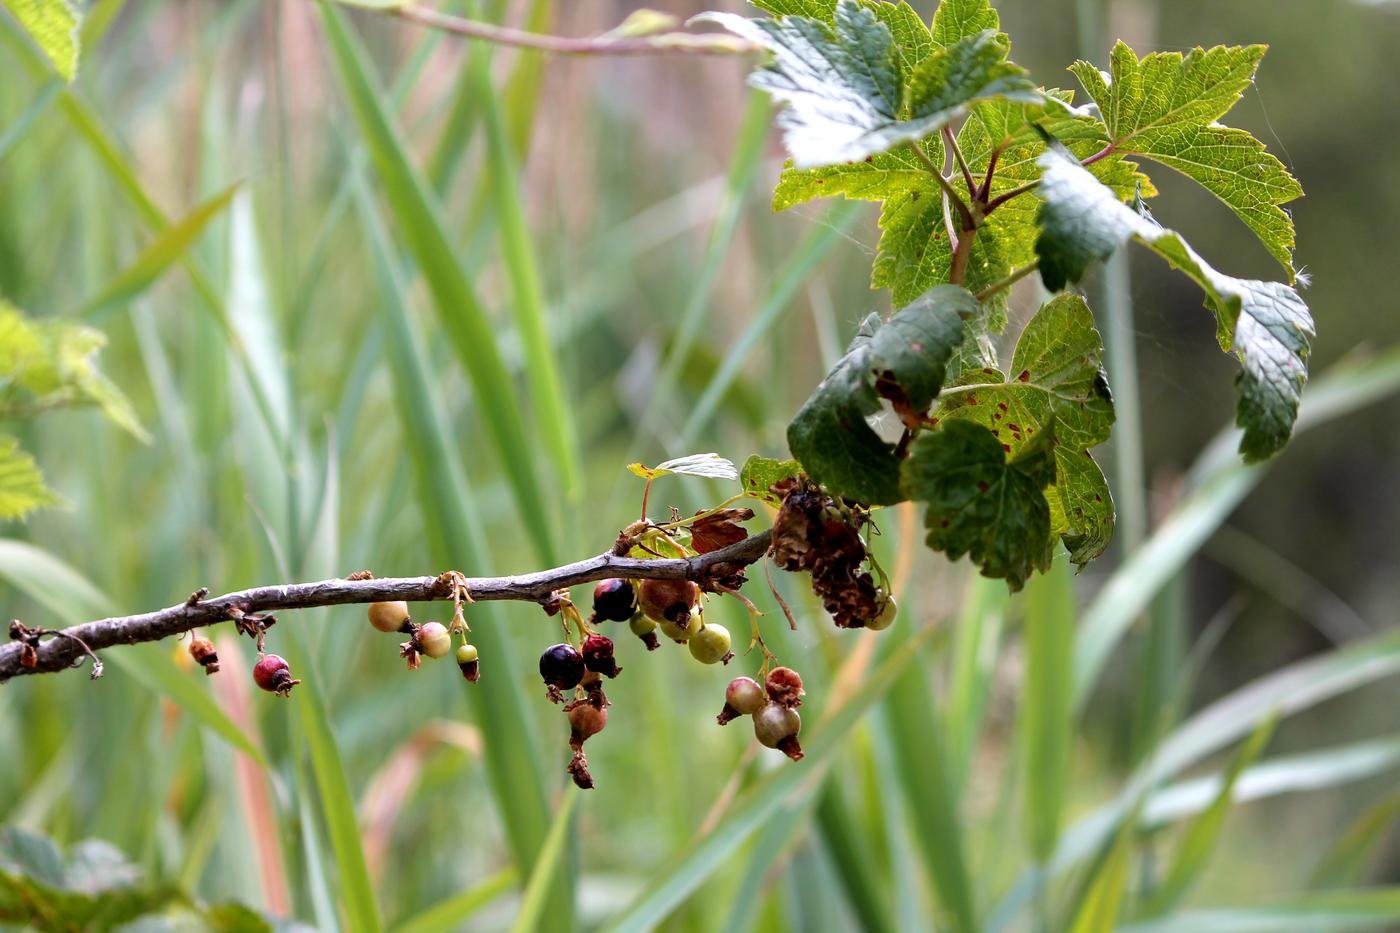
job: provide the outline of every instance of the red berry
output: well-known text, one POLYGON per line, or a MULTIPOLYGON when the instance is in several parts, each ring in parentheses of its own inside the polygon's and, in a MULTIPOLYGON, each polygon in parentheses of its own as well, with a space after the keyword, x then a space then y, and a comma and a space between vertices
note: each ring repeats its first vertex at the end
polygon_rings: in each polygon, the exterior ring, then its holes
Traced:
POLYGON ((682 580, 656 580, 650 579, 642 582, 639 590, 638 605, 643 612, 657 622, 670 621, 684 629, 687 625, 699 595, 699 588, 694 582, 682 580))
POLYGON ((751 715, 762 709, 767 702, 765 690, 756 680, 742 675, 732 680, 726 688, 725 704, 717 719, 721 726, 742 715, 751 715))
POLYGON ((578 686, 584 676, 585 666, 583 657, 572 645, 561 643, 547 648, 542 654, 539 661, 539 672, 545 683, 556 690, 567 690, 578 686))
POLYGON ((283 696, 288 696, 293 686, 301 682, 292 678, 287 662, 278 655, 265 655, 254 665, 253 674, 255 682, 261 689, 283 696))
POLYGON ((616 664, 614 654, 614 645, 611 639, 600 635, 594 634, 589 636, 583 641, 582 655, 585 666, 590 671, 613 678, 619 674, 621 669, 616 664))
POLYGON ((422 625, 416 635, 422 653, 431 658, 442 658, 451 652, 452 648, 450 634, 445 626, 437 622, 427 622, 422 625))
POLYGON ((630 580, 620 579, 606 579, 596 585, 593 594, 593 607, 596 620, 627 622, 637 612, 637 595, 636 588, 630 580))

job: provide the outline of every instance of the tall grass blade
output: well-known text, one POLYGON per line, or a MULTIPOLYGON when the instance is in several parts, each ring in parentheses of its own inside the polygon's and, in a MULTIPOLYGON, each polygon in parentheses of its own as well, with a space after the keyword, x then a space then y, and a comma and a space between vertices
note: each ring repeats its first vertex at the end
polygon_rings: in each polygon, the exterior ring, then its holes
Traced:
POLYGON ((554 822, 540 850, 523 893, 522 900, 511 929, 513 933, 527 933, 550 926, 553 918, 546 922, 549 894, 561 866, 568 858, 567 843, 574 824, 574 814, 581 792, 578 788, 570 786, 566 791, 554 818, 554 822))
POLYGON ((448 933, 460 929, 482 909, 516 886, 519 880, 519 873, 513 866, 482 879, 463 891, 444 900, 392 928, 393 933, 448 933))
POLYGON ((1032 854, 1041 863, 1051 856, 1058 838, 1067 786, 1073 728, 1071 701, 1074 630, 1076 611, 1072 580, 1067 558, 1059 555, 1048 573, 1034 576, 1027 582, 1025 602, 1026 685, 1021 705, 1020 729, 1025 761, 1025 827, 1032 854))

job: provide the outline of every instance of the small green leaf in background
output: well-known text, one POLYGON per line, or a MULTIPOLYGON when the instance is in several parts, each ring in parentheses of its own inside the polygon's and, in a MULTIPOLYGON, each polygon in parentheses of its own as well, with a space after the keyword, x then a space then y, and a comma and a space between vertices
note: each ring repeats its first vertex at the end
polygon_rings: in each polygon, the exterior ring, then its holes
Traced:
POLYGON ((739 475, 732 461, 712 452, 703 454, 690 455, 665 461, 654 467, 647 467, 640 463, 628 464, 628 470, 639 477, 650 480, 668 475, 684 475, 717 479, 738 479, 739 475))
POLYGON ((1044 171, 1040 188, 1042 232, 1035 248, 1041 260, 1041 275, 1046 287, 1055 292, 1082 277, 1090 262, 1106 258, 1130 238, 1135 238, 1194 280, 1204 290, 1207 304, 1216 314, 1218 340, 1223 350, 1234 353, 1244 368, 1238 380, 1237 425, 1245 430, 1239 449, 1248 463, 1269 458, 1284 446, 1291 434, 1307 372, 1313 322, 1307 307, 1295 289, 1282 283, 1232 278, 1213 269, 1178 235, 1122 203, 1114 193, 1062 152, 1049 152, 1039 160, 1044 171))
POLYGON ((1180 52, 1151 53, 1140 59, 1120 40, 1112 51, 1108 79, 1093 65, 1081 60, 1070 68, 1097 104, 1116 152, 1141 155, 1183 173, 1211 192, 1242 219, 1293 279, 1292 250, 1295 239, 1293 220, 1281 206, 1302 196, 1302 189, 1281 162, 1251 133, 1216 123, 1253 83, 1254 75, 1266 51, 1266 46, 1195 48, 1183 56, 1180 52))
POLYGON ((1033 571, 1048 569, 1051 559, 1050 508, 1043 490, 1054 480, 1054 460, 1048 440, 1028 446, 1010 460, 1000 441, 981 425, 956 419, 916 440, 903 467, 904 486, 910 497, 926 504, 927 545, 955 560, 967 553, 985 576, 1005 579, 1012 590, 1019 590, 1033 571))
POLYGON ((749 84, 790 105, 778 119, 795 165, 805 168, 858 160, 933 133, 964 114, 970 104, 980 99, 1009 98, 1034 104, 1041 96, 1022 69, 1006 61, 1009 44, 1005 36, 991 29, 966 37, 922 56, 928 40, 901 28, 901 37, 912 42, 907 52, 897 48, 892 30, 873 9, 854 0, 838 0, 831 23, 792 14, 778 20, 745 18, 727 13, 705 13, 696 20, 713 22, 774 52, 775 60, 752 73, 749 84), (918 60, 916 67, 906 70, 905 60, 918 60))
POLYGON ((964 38, 975 35, 985 30, 996 30, 1000 29, 999 16, 988 0, 939 0, 932 22, 932 33, 934 40, 942 46, 946 46, 964 38))
POLYGON ((9 10, 43 51, 59 74, 67 81, 72 82, 77 73, 79 54, 78 28, 80 17, 68 0, 0 0, 0 4, 9 10))
POLYGON ((963 339, 965 321, 977 313, 977 301, 968 291, 956 286, 943 284, 901 310, 885 324, 873 313, 863 322, 847 352, 800 409, 787 430, 790 449, 808 473, 834 493, 873 504, 889 505, 903 500, 894 445, 882 440, 865 420, 880 410, 882 397, 890 401, 898 412, 920 415, 936 397, 946 373, 946 363, 963 339))
POLYGON ((740 480, 744 489, 749 495, 763 500, 775 506, 780 503, 779 497, 769 490, 772 486, 782 481, 798 476, 802 472, 801 464, 795 460, 781 460, 752 455, 745 462, 740 472, 740 480))
POLYGON ((1108 439, 1115 415, 1102 363, 1103 344, 1087 304, 1078 295, 1061 295, 1044 305, 1026 325, 1017 343, 1008 376, 990 368, 963 374, 964 385, 944 390, 936 414, 940 420, 955 419, 977 422, 990 430, 1013 460, 1047 433, 1051 436, 1057 475, 1047 497, 1051 507, 1051 533, 1062 537, 1074 563, 1082 566, 1105 551, 1113 533, 1114 506, 1106 480, 1089 451, 1108 439))
POLYGON ((45 485, 42 474, 33 458, 20 448, 18 440, 10 436, 0 434, 0 521, 22 520, 35 509, 59 504, 62 500, 45 485))

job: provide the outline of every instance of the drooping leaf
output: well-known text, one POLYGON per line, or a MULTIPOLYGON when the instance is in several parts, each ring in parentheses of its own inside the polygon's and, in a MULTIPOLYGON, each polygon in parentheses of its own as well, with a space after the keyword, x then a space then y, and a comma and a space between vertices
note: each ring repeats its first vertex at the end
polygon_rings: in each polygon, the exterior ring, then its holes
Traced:
POLYGON ((0 433, 0 521, 22 520, 35 509, 58 504, 63 501, 45 485, 42 474, 33 458, 20 447, 17 439, 0 433))
POLYGON ((782 501, 771 489, 775 484, 798 476, 802 470, 801 464, 794 459, 782 460, 751 455, 745 462, 740 472, 740 482, 746 492, 751 496, 759 498, 776 506, 782 501))
POLYGON ((63 320, 35 321, 0 299, 0 415, 24 416, 35 410, 82 403, 96 404, 116 423, 143 441, 150 440, 127 398, 97 367, 96 355, 106 343, 105 335, 93 328, 63 320))
POLYGON ((1236 424, 1245 430, 1239 449, 1248 463, 1263 460, 1280 450, 1291 435, 1306 374, 1314 322, 1296 289, 1282 283, 1238 279, 1222 274, 1209 265, 1177 234, 1127 206, 1082 167, 1060 153, 1050 152, 1040 158, 1044 172, 1039 192, 1044 202, 1040 213, 1041 233, 1036 245, 1043 283, 1053 291, 1081 278, 1090 263, 1107 257, 1128 239, 1135 238, 1193 279, 1204 291, 1207 305, 1216 314, 1218 342, 1238 358, 1244 368, 1237 380, 1236 424))
POLYGON ((1050 445, 1042 433, 1040 441, 1025 446, 1012 460, 998 440, 981 424, 955 419, 915 441, 903 468, 904 487, 909 497, 926 504, 927 545, 955 560, 967 553, 985 576, 1005 579, 1012 590, 1019 590, 1033 570, 1046 570, 1051 560, 1050 509, 1044 491, 1054 478, 1055 467, 1050 445))
POLYGON ((25 29, 48 58, 56 70, 65 80, 72 82, 76 76, 80 49, 78 31, 80 16, 67 0, 0 0, 0 5, 4 5, 25 29))
POLYGON ((1027 324, 1017 343, 1009 375, 990 368, 965 374, 964 385, 944 390, 937 413, 938 418, 972 421, 987 427, 1011 460, 1047 436, 1053 448, 1055 477, 1046 494, 1051 510, 1051 533, 1062 537, 1073 561, 1081 566, 1103 553, 1111 539, 1115 511, 1105 478, 1088 451, 1107 440, 1115 415, 1102 365, 1103 345, 1086 302, 1078 295, 1061 295, 1044 305, 1027 324))
POLYGON ((903 500, 899 479, 899 464, 894 445, 882 440, 865 419, 879 411, 881 396, 900 410, 922 412, 934 401, 945 378, 947 361, 963 339, 964 321, 976 314, 977 301, 966 289, 946 284, 931 290, 883 324, 873 313, 862 325, 848 351, 807 400, 788 428, 789 447, 809 475, 834 493, 872 504, 890 504, 903 500))
POLYGON ((665 461, 655 467, 647 467, 640 463, 628 464, 628 470, 638 476, 648 480, 668 475, 687 475, 707 478, 724 479, 737 479, 739 475, 733 463, 715 452, 702 454, 690 455, 665 461))
POLYGON ((1231 109, 1250 84, 1267 48, 1262 46, 1195 48, 1183 56, 1180 52, 1151 53, 1140 60, 1121 40, 1111 53, 1110 72, 1105 76, 1089 63, 1080 60, 1071 69, 1097 104, 1115 151, 1141 155, 1191 177, 1232 209, 1255 233, 1293 280, 1291 254, 1295 239, 1293 221, 1281 206, 1301 196, 1302 189, 1281 162, 1248 132, 1219 125, 1215 121, 1231 109))
POLYGON ((698 553, 708 553, 740 542, 748 536, 748 532, 741 524, 755 517, 753 510, 748 508, 725 508, 706 514, 697 512, 698 517, 691 524, 691 547, 698 553))
POLYGON ((752 73, 749 83, 789 106, 779 117, 788 149, 798 167, 812 167, 859 159, 929 135, 961 116, 977 100, 1004 97, 1035 103, 1040 94, 1019 67, 1006 61, 1008 46, 1004 36, 990 29, 930 52, 909 70, 889 26, 875 11, 855 0, 838 0, 831 23, 793 14, 777 20, 747 19, 728 13, 706 13, 696 19, 711 21, 774 52, 774 60, 752 73))

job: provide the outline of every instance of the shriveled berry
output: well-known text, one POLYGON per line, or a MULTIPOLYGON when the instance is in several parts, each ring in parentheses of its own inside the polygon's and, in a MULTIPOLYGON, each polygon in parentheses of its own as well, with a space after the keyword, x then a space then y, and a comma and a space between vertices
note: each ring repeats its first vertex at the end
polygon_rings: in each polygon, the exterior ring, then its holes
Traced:
POLYGON ((597 620, 622 622, 630 620, 637 610, 637 591, 632 581, 624 579, 609 579, 598 582, 593 593, 593 605, 594 615, 597 620))
POLYGON ((669 620, 664 620, 659 623, 660 630, 669 638, 678 643, 684 643, 701 631, 702 627, 702 622, 698 614, 688 614, 682 624, 669 620))
POLYGON ((800 716, 794 709, 774 704, 768 704, 753 715, 755 735, 758 741, 766 747, 780 749, 791 759, 800 760, 804 754, 798 740, 801 724, 800 716))
POLYGON ((568 716, 571 727, 570 745, 578 750, 586 739, 602 731, 607 723, 608 715, 606 706, 599 707, 587 702, 580 702, 569 709, 568 716))
POLYGON ((428 622, 420 626, 417 637, 422 653, 431 658, 441 658, 447 656, 452 650, 452 639, 446 627, 439 622, 428 622))
POLYGON ((617 666, 614 655, 614 644, 611 639, 600 635, 594 634, 589 636, 584 640, 581 653, 586 667, 590 672, 594 672, 613 678, 619 674, 621 669, 617 666))
POLYGON ((470 682, 474 683, 478 681, 480 676, 479 653, 476 646, 469 644, 461 644, 455 654, 455 659, 464 677, 470 682))
POLYGON ((657 624, 654 620, 643 614, 639 613, 630 620, 629 627, 633 634, 637 636, 646 646, 649 651, 659 649, 659 641, 655 632, 657 624))
POLYGON ((204 668, 206 675, 211 675, 219 671, 219 657, 212 641, 197 632, 192 634, 188 649, 190 657, 204 668))
POLYGON ((557 690, 567 690, 578 686, 585 673, 584 659, 577 649, 565 642, 548 647, 542 654, 539 661, 539 671, 546 685, 557 690))
POLYGON ((895 598, 891 595, 887 595, 879 613, 876 617, 866 622, 866 627, 872 630, 880 631, 889 628, 894 622, 898 611, 898 607, 895 598))
POLYGON ((726 688, 724 708, 717 717, 718 724, 723 725, 742 715, 750 715, 763 708, 767 701, 765 689, 755 680, 746 676, 734 678, 726 688))
POLYGON ((261 689, 283 696, 288 696, 293 687, 302 681, 292 678, 287 662, 278 655, 263 655, 253 667, 253 677, 255 682, 261 689))
POLYGON ((702 663, 713 664, 722 661, 726 663, 734 656, 731 650, 732 639, 729 632, 724 626, 716 624, 708 624, 690 638, 688 644, 689 651, 694 658, 702 663))
POLYGON ((404 631, 410 618, 407 603, 402 600, 370 603, 367 612, 370 623, 377 630, 388 633, 404 631))
POLYGON ((793 708, 801 705, 801 697, 804 693, 802 679, 796 671, 786 667, 778 667, 769 672, 766 682, 766 691, 770 700, 777 705, 793 708))
POLYGON ((681 580, 649 580, 643 581, 639 588, 638 603, 640 610, 658 622, 670 621, 684 627, 691 616, 699 595, 699 588, 694 582, 681 580))

